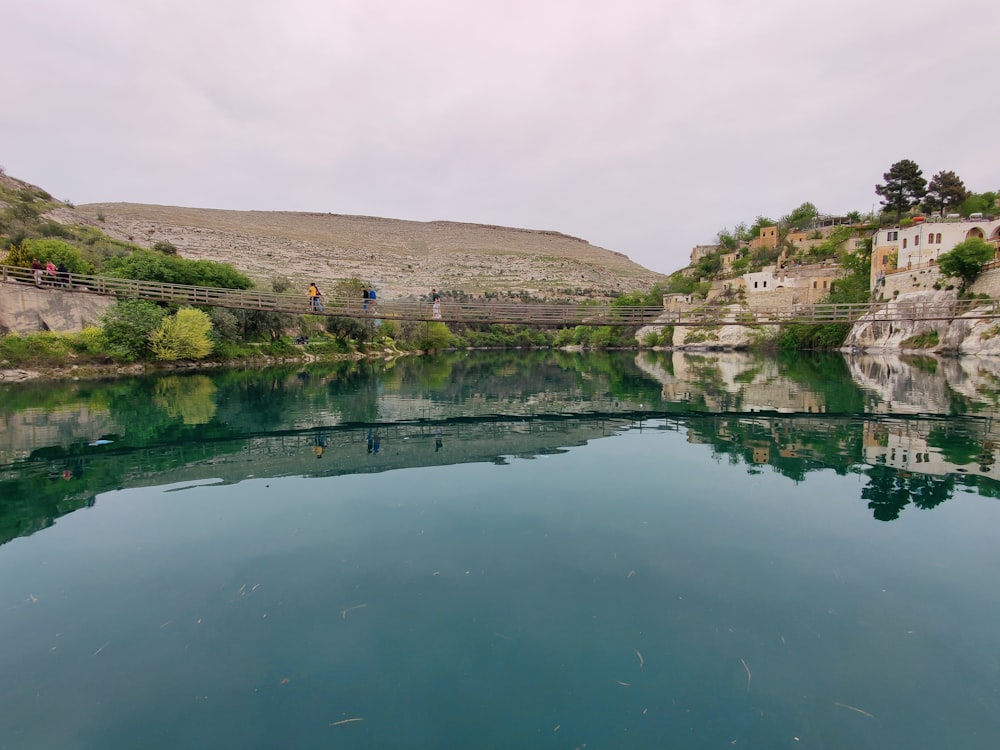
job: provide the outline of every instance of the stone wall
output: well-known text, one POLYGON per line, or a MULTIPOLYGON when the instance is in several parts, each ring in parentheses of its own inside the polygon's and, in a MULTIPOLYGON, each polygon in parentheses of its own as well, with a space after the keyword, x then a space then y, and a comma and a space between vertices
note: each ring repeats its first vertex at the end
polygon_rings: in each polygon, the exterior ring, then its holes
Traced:
POLYGON ((1000 268, 995 268, 984 272, 980 277, 973 285, 971 291, 975 293, 986 294, 995 299, 1000 299, 1000 268))
MULTIPOLYGON (((943 278, 937 265, 932 264, 920 268, 897 272, 885 276, 884 289, 878 294, 880 298, 890 299, 899 294, 918 291, 934 291, 934 284, 939 282, 942 288, 952 285, 958 288, 959 284, 957 279, 943 278)), ((996 299, 1000 299, 1000 268, 986 270, 976 281, 971 288, 972 293, 985 294, 996 299)))
POLYGON ((97 325, 104 312, 115 303, 114 298, 47 287, 38 288, 31 284, 12 282, 0 283, 0 333, 28 333, 49 330, 59 332, 77 332, 88 326, 97 325))
MULTIPOLYGON (((933 291, 934 284, 939 281, 941 277, 939 268, 935 265, 929 265, 920 268, 897 272, 885 275, 883 289, 877 294, 879 298, 891 299, 899 294, 920 291, 933 291)), ((942 283, 942 287, 952 282, 942 283)))

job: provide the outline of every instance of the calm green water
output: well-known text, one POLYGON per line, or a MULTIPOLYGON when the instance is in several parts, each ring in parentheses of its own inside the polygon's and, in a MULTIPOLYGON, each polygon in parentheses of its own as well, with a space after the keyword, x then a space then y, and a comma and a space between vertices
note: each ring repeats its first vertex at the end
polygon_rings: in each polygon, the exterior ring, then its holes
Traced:
POLYGON ((622 354, 482 353, 338 367, 191 374, 113 382, 0 386, 0 748, 994 748, 1000 735, 1000 545, 996 366, 974 361, 622 354))

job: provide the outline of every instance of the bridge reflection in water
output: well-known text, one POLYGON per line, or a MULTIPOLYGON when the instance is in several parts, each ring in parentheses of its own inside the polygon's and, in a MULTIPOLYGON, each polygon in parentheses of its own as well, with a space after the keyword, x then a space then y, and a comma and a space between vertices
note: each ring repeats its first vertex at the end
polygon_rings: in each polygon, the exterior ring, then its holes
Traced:
POLYGON ((864 419, 814 414, 620 412, 594 415, 537 415, 529 417, 481 417, 422 422, 337 425, 175 445, 120 449, 112 441, 104 445, 78 445, 59 452, 41 451, 31 458, 0 466, 0 490, 7 502, 0 510, 0 543, 48 527, 59 515, 94 504, 99 493, 126 487, 215 483, 236 484, 245 480, 287 476, 334 476, 479 462, 501 463, 566 452, 570 448, 632 430, 671 431, 685 434, 687 444, 709 446, 718 457, 746 465, 751 474, 767 468, 799 482, 811 471, 830 470, 869 477, 860 494, 880 521, 894 520, 908 504, 930 510, 964 487, 990 497, 1000 497, 1000 486, 995 477, 1000 439, 990 420, 972 418, 949 422, 950 440, 963 444, 959 454, 933 446, 927 438, 942 427, 940 420, 872 415, 864 419))

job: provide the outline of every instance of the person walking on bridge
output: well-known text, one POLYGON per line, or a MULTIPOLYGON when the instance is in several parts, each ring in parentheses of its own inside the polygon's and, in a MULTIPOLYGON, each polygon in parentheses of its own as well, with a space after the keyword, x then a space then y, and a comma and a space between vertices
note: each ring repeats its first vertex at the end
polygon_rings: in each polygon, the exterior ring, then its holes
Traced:
POLYGON ((324 312, 320 298, 322 296, 315 282, 312 282, 309 288, 309 293, 310 309, 316 312, 324 312))

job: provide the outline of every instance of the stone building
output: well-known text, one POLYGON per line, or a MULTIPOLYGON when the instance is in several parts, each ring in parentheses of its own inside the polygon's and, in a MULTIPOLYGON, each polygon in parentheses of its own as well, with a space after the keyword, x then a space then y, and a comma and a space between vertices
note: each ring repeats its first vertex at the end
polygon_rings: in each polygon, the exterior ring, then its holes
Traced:
POLYGON ((911 226, 880 229, 874 234, 871 267, 871 281, 873 290, 885 276, 896 272, 920 270, 935 264, 940 255, 951 250, 962 241, 975 237, 989 241, 1000 247, 1000 219, 987 220, 980 217, 967 219, 956 218, 934 219, 916 218, 911 226))

